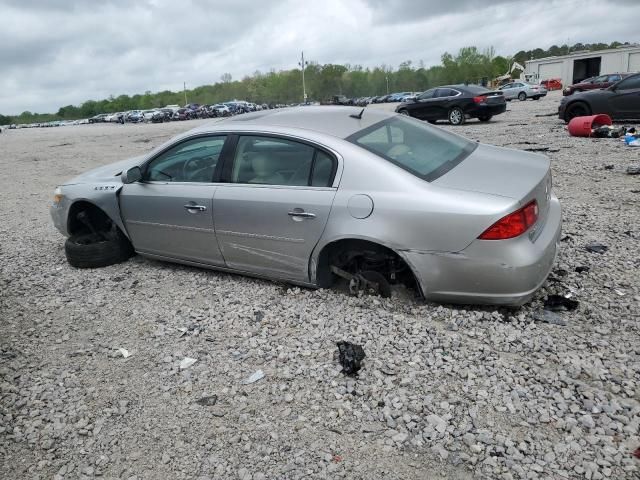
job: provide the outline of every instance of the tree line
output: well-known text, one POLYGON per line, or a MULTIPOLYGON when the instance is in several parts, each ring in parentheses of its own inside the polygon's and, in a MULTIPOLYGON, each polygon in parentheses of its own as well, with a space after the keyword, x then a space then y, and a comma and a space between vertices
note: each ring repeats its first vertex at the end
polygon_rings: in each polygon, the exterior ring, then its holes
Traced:
MULTIPOLYGON (((514 60, 523 65, 527 60, 559 55, 582 50, 598 50, 626 45, 619 42, 609 44, 599 43, 595 44, 553 45, 548 50, 538 49, 517 52, 513 57, 496 56, 493 47, 481 51, 474 46, 461 48, 455 55, 445 52, 441 57, 441 64, 426 68, 422 62, 415 64, 410 60, 404 61, 396 68, 384 65, 366 69, 360 65, 320 64, 311 61, 305 68, 305 81, 308 100, 324 100, 339 94, 349 97, 370 96, 402 91, 422 91, 435 86, 467 82, 474 83, 490 80, 507 72, 514 60)), ((223 73, 217 83, 197 87, 186 91, 186 98, 189 103, 209 104, 236 99, 251 101, 255 103, 280 104, 300 103, 303 99, 302 72, 298 69, 264 72, 257 71, 239 80, 234 80, 229 73, 223 73)), ((14 117, 0 116, 0 124, 45 122, 55 120, 70 120, 90 117, 100 113, 108 113, 138 109, 143 110, 174 104, 183 105, 185 100, 185 91, 165 91, 153 93, 147 90, 144 94, 111 96, 101 100, 88 100, 78 106, 68 105, 60 108, 56 113, 40 114, 26 111, 14 117)))

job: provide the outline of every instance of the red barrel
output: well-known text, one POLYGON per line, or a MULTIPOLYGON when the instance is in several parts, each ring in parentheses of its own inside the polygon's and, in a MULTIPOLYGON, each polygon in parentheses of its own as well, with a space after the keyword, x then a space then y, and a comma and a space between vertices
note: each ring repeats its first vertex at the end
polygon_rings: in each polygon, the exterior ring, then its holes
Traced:
POLYGON ((591 137, 592 129, 605 125, 612 125, 612 120, 607 114, 600 114, 596 115, 575 117, 568 123, 568 130, 571 136, 586 137, 591 137))

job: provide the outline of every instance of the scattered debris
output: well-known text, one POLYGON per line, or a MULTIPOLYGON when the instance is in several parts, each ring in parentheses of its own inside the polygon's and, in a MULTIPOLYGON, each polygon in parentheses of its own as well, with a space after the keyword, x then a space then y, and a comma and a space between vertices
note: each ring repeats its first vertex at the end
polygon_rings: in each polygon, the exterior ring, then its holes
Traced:
POLYGON ((547 117, 556 116, 559 114, 556 112, 551 112, 553 113, 543 114, 536 114, 535 117, 547 117))
POLYGON ((563 318, 558 314, 548 310, 543 310, 541 311, 535 312, 533 318, 538 321, 551 324, 562 326, 568 326, 568 321, 563 318))
POLYGON ((609 165, 605 165, 604 168, 606 170, 613 170, 615 166, 611 164, 609 165))
POLYGON ((344 341, 342 341, 337 343, 339 354, 339 360, 345 374, 350 375, 356 374, 361 368, 361 362, 366 356, 363 348, 359 345, 344 341))
POLYGON ((629 175, 639 175, 640 173, 640 165, 632 165, 627 168, 626 173, 629 175))
POLYGON ((580 273, 585 273, 590 271, 590 267, 586 266, 579 266, 575 268, 575 272, 580 273))
POLYGON ((202 325, 197 324, 193 324, 187 327, 180 327, 176 329, 181 332, 180 337, 182 337, 186 335, 190 335, 197 336, 203 333, 205 329, 206 328, 202 325))
POLYGON ((606 125, 602 126, 598 126, 597 128, 592 128, 592 136, 596 138, 619 138, 624 136, 627 132, 627 127, 623 126, 619 127, 615 127, 611 125, 606 125))
POLYGON ((608 247, 605 245, 598 242, 592 242, 584 246, 586 250, 592 253, 596 253, 603 254, 607 251, 608 251, 608 247))
POLYGON ((120 353, 125 359, 129 357, 131 354, 126 349, 122 348, 117 348, 116 351, 120 353))
POLYGON ((549 153, 559 152, 560 150, 555 148, 553 149, 550 147, 532 147, 523 149, 524 151, 535 152, 551 152, 549 153))
POLYGON ((217 402, 218 398, 217 395, 213 395, 209 396, 206 396, 199 399, 194 402, 202 406, 214 406, 217 402))
POLYGON ((182 370, 186 369, 193 365, 197 360, 193 358, 187 357, 185 357, 180 363, 179 368, 182 370))
POLYGON ((71 143, 60 143, 62 144, 50 145, 50 148, 58 147, 69 146, 73 144, 71 143))
POLYGON ((142 138, 142 139, 133 140, 134 143, 147 143, 151 142, 151 139, 142 138))
POLYGON ((548 311, 556 312, 561 311, 572 311, 578 308, 579 302, 563 296, 559 295, 549 295, 544 303, 544 309, 548 311))
POLYGON ((252 384, 264 378, 265 376, 264 372, 260 369, 259 369, 247 378, 241 382, 246 385, 251 384, 252 384))
POLYGON ((254 311, 254 318, 255 322, 261 322, 263 319, 265 315, 264 312, 257 310, 259 311, 254 311))
POLYGON ((570 235, 566 235, 564 236, 560 239, 561 242, 565 242, 573 239, 572 238, 570 235))

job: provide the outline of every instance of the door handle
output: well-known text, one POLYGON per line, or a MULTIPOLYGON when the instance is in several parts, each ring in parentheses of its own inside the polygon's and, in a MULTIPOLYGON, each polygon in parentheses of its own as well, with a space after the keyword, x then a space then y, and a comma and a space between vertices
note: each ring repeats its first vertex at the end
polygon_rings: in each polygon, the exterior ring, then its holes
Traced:
POLYGON ((189 210, 206 211, 207 209, 207 207, 202 205, 197 205, 187 204, 183 207, 188 210, 189 210))
POLYGON ((296 210, 288 212, 288 216, 297 217, 310 218, 314 218, 317 216, 313 213, 301 211, 294 211, 296 210))

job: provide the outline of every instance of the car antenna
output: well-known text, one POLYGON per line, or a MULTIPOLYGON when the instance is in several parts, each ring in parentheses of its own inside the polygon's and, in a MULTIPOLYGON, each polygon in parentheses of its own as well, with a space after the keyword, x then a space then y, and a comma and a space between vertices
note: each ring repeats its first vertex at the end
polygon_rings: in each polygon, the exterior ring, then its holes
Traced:
POLYGON ((348 115, 352 118, 361 119, 364 111, 365 111, 365 108, 363 108, 360 112, 359 114, 354 114, 348 115))

